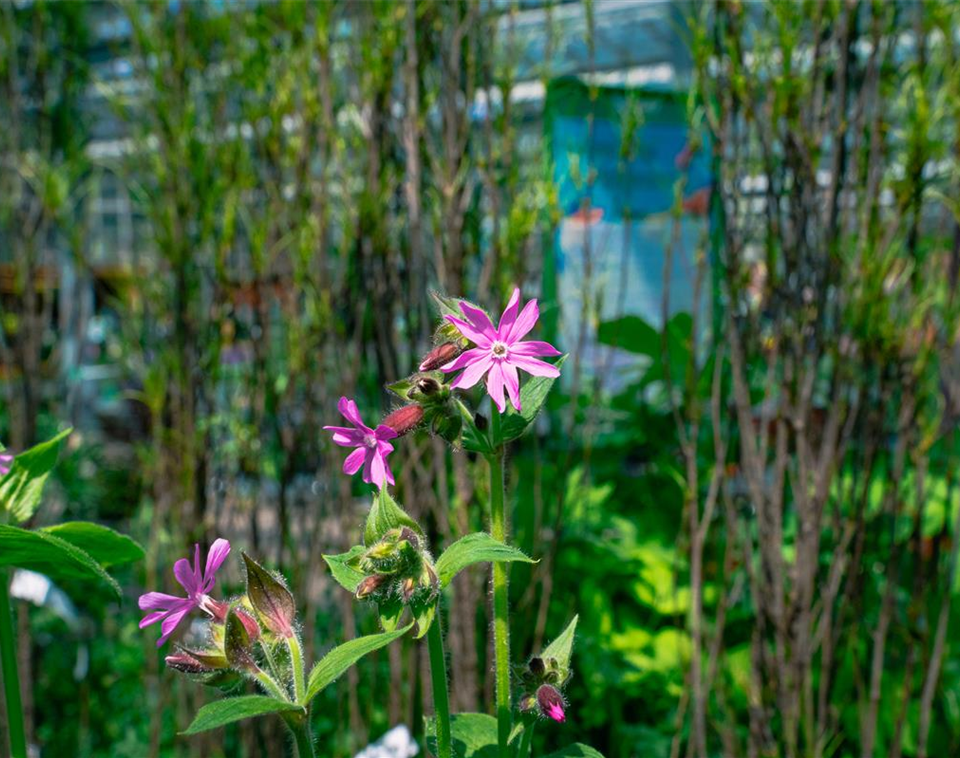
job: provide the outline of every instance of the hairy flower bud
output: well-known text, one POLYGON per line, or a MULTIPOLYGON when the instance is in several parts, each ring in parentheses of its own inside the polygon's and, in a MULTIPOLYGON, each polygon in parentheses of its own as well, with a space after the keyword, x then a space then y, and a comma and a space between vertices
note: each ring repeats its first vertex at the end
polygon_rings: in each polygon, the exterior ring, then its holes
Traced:
POLYGON ((356 590, 356 598, 363 599, 375 593, 390 579, 390 575, 380 574, 376 574, 367 577, 361 581, 356 590))
POLYGON ((402 597, 405 603, 409 603, 413 595, 417 588, 417 585, 413 577, 407 577, 402 580, 400 591, 402 597))
POLYGON ((260 620, 268 630, 285 638, 293 637, 296 611, 294 598, 285 584, 246 555, 242 554, 247 573, 247 595, 260 620))
POLYGON ((398 436, 403 436, 416 428, 422 422, 424 415, 424 409, 418 404, 412 404, 396 409, 383 419, 382 424, 396 431, 398 436))
POLYGON ((565 704, 562 696, 558 690, 549 684, 544 684, 539 687, 536 694, 537 705, 542 715, 560 723, 565 722, 565 704))
POLYGON ((178 649, 176 653, 165 657, 165 661, 167 666, 179 672, 187 674, 200 674, 212 672, 214 670, 206 666, 189 653, 182 649, 178 649))
POLYGON ((429 371, 437 369, 455 359, 463 352, 463 348, 459 344, 452 342, 444 342, 433 349, 425 356, 419 368, 422 371, 429 371))
POLYGON ((261 633, 261 629, 257 621, 249 612, 242 608, 236 608, 235 613, 240 620, 252 641, 258 640, 261 633))
POLYGON ((546 668, 543 659, 539 657, 535 657, 530 660, 528 666, 530 671, 536 678, 543 678, 546 672, 546 668))
POLYGON ((249 670, 256 667, 256 663, 253 657, 252 642, 245 625, 235 610, 228 614, 225 625, 224 649, 226 658, 231 667, 238 670, 249 670))

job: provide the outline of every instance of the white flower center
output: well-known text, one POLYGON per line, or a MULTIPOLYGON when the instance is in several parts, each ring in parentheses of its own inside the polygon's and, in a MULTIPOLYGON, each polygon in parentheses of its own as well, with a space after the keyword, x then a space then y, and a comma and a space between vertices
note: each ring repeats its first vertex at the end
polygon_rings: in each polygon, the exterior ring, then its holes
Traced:
POLYGON ((377 441, 376 437, 372 434, 366 434, 363 438, 363 442, 364 446, 372 449, 377 446, 377 441))
POLYGON ((507 357, 508 351, 508 346, 504 342, 500 341, 495 341, 492 345, 491 350, 494 358, 503 358, 507 357))

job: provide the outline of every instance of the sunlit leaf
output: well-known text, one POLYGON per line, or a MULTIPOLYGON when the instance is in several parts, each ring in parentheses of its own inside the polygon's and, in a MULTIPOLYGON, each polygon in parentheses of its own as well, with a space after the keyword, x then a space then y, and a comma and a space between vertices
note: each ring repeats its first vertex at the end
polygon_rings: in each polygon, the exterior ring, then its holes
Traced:
POLYGON ((447 586, 458 573, 468 566, 479 562, 516 561, 531 563, 536 562, 518 549, 501 543, 486 533, 481 532, 468 535, 449 546, 437 560, 436 565, 437 574, 443 587, 447 586))
POLYGON ((61 443, 73 430, 68 428, 47 441, 16 455, 9 473, 0 479, 0 509, 8 511, 16 521, 22 522, 30 518, 35 512, 40 501, 43 489, 50 472, 57 463, 61 443))
MULTIPOLYGON (((503 418, 502 433, 504 442, 519 438, 533 422, 541 410, 556 379, 551 377, 534 377, 525 381, 521 388, 520 397, 522 410, 518 413, 511 409, 503 418)), ((559 369, 567 359, 567 355, 563 355, 553 364, 559 369)))
POLYGON ((89 522, 66 522, 38 530, 57 537, 71 544, 87 553, 102 566, 107 567, 138 561, 144 557, 143 548, 134 540, 107 527, 89 522))
POLYGON ((304 707, 296 704, 261 695, 249 695, 218 700, 201 707, 190 726, 182 734, 193 735, 245 719, 270 714, 305 712, 304 707))

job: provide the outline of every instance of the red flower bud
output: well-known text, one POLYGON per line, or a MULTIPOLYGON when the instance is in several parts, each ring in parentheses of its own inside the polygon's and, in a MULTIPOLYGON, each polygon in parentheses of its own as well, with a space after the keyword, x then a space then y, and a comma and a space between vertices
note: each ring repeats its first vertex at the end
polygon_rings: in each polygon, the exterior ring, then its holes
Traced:
POLYGON ((266 570, 244 553, 242 554, 247 574, 247 595, 260 620, 268 630, 285 638, 293 637, 296 612, 294 598, 283 582, 270 572, 266 570))
POLYGON ((459 345, 453 342, 444 342, 433 349, 425 356, 419 368, 420 371, 428 371, 435 370, 450 362, 460 355, 463 351, 459 345))
POLYGON ((356 598, 363 599, 370 596, 383 586, 390 578, 388 575, 380 574, 374 574, 361 581, 356 590, 356 598))
POLYGON ((260 638, 261 630, 259 624, 253 616, 243 608, 238 607, 234 610, 252 641, 256 641, 260 638))
POLYGON ((419 404, 412 404, 397 409, 392 412, 384 419, 382 423, 396 431, 398 436, 403 436, 417 427, 423 419, 424 415, 424 410, 419 404))
POLYGON ((554 720, 561 724, 565 721, 565 705, 562 696, 558 690, 550 685, 544 684, 539 687, 536 694, 537 702, 541 714, 554 720))
POLYGON ((196 674, 207 673, 214 670, 206 666, 201 662, 182 649, 173 654, 165 657, 165 661, 168 667, 180 672, 188 674, 196 674))

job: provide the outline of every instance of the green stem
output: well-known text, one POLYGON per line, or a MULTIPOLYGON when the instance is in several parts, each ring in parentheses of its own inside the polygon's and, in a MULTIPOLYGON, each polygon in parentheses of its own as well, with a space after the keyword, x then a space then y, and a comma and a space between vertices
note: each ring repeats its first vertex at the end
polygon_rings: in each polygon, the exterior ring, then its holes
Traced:
POLYGON ((296 634, 294 634, 286 640, 289 649, 294 679, 294 685, 295 701, 302 704, 306 694, 305 679, 302 650, 300 641, 296 634))
POLYGON ((536 725, 536 721, 531 719, 526 724, 523 730, 521 740, 517 754, 517 758, 528 758, 531 749, 533 733, 536 725))
POLYGON ((9 573, 5 570, 0 570, 0 665, 2 672, 8 724, 11 758, 26 758, 27 754, 25 731, 16 657, 16 640, 13 633, 12 614, 9 592, 9 573))
MULTIPOLYGON (((510 661, 509 642, 508 563, 496 561, 492 565, 492 574, 494 609, 494 639, 496 692, 499 758, 509 758, 508 743, 511 723, 510 661)), ((504 504, 504 486, 503 445, 500 415, 494 407, 492 411, 491 431, 493 451, 488 457, 490 472, 490 532, 492 537, 503 544, 507 544, 507 531, 504 504)))
POLYGON ((296 743, 298 758, 315 758, 316 754, 314 749, 313 740, 309 724, 309 719, 307 715, 293 723, 288 723, 296 743))
POLYGON ((270 694, 277 698, 286 702, 290 702, 289 693, 285 691, 271 676, 258 667, 255 667, 251 672, 254 677, 270 694))
POLYGON ((436 730, 438 750, 438 758, 452 758, 450 712, 448 694, 448 688, 446 664, 442 638, 440 611, 438 606, 436 617, 429 629, 427 637, 430 662, 432 687, 436 720, 436 730))

